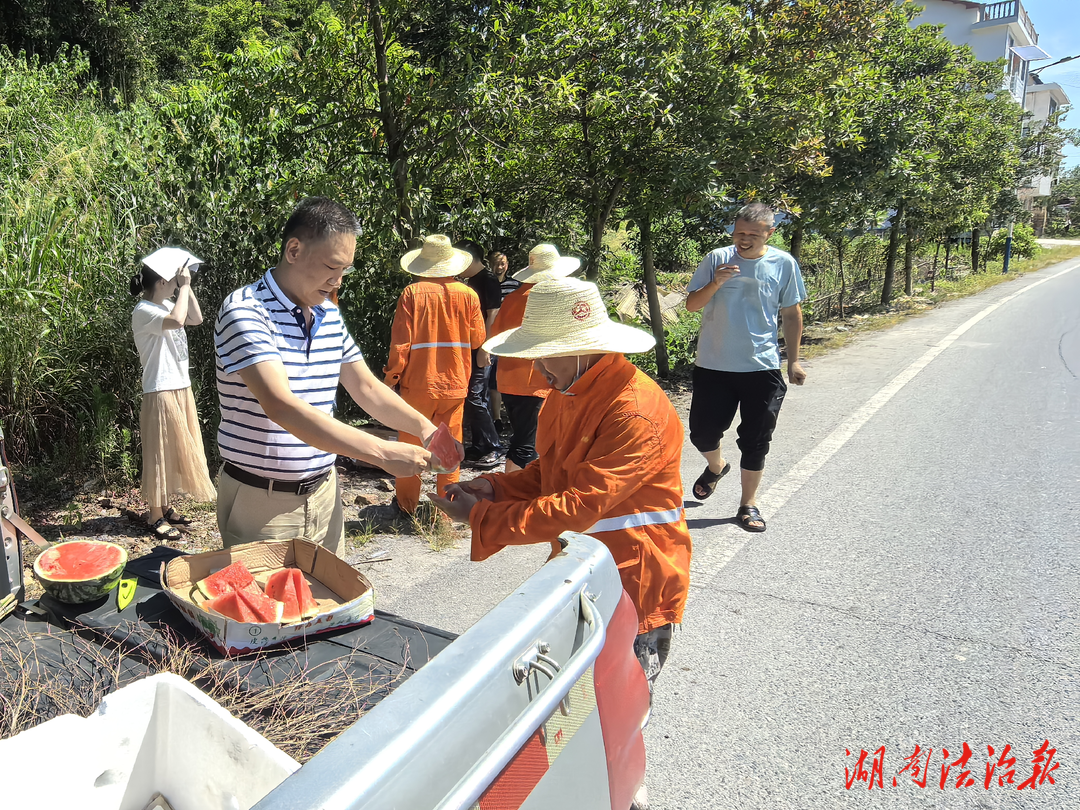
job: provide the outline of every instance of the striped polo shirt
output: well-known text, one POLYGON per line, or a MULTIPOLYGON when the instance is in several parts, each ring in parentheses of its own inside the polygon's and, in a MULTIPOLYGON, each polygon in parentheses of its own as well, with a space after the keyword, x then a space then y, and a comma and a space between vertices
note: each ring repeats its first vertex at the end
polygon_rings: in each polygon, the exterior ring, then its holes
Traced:
POLYGON ((334 465, 335 455, 309 446, 269 419, 237 372, 262 361, 281 361, 287 373, 292 393, 325 413, 332 414, 342 364, 362 360, 362 356, 342 321, 339 308, 328 301, 312 308, 313 322, 309 333, 301 308, 287 298, 268 271, 259 281, 233 292, 225 299, 219 311, 215 330, 216 366, 221 419, 218 432, 218 445, 222 459, 257 475, 278 480, 303 480, 320 474, 334 465))

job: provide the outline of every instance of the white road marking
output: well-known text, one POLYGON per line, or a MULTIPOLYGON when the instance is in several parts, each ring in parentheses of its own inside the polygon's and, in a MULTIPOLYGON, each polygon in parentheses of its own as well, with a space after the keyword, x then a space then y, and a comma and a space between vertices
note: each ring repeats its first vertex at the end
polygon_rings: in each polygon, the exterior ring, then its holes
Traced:
MULTIPOLYGON (((827 462, 838 452, 859 429, 899 391, 969 329, 1004 304, 1040 285, 1066 274, 1080 267, 1080 263, 1076 263, 1054 274, 1031 283, 987 307, 958 327, 908 366, 851 415, 760 497, 758 504, 764 516, 774 516, 800 488, 827 462)), ((707 584, 755 535, 739 530, 739 540, 724 543, 720 536, 711 539, 709 544, 695 544, 691 565, 691 585, 707 584)))

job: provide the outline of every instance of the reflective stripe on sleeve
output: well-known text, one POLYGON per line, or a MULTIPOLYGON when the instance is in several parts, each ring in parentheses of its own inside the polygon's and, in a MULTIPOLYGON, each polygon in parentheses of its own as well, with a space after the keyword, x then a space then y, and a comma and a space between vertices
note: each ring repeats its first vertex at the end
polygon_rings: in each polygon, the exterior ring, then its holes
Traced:
POLYGON ((671 510, 656 512, 639 512, 626 515, 602 519, 585 531, 586 534, 621 530, 648 525, 666 524, 678 522, 681 518, 683 513, 682 506, 671 510))
POLYGON ((412 349, 433 348, 441 348, 450 347, 471 349, 471 345, 468 343, 456 342, 431 342, 429 343, 418 343, 410 345, 412 349))

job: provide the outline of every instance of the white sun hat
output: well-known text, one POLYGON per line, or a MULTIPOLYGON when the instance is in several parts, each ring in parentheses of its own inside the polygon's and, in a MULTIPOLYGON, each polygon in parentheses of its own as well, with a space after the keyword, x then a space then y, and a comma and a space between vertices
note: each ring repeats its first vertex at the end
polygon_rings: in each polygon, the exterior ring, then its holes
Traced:
POLYGON ((549 274, 554 277, 569 276, 579 268, 581 263, 577 258, 561 256, 554 244, 540 243, 530 250, 528 266, 516 272, 512 277, 516 280, 523 283, 532 283, 536 275, 540 273, 549 274))
POLYGON ((447 235, 435 234, 426 237, 421 247, 406 253, 400 260, 400 266, 407 272, 415 276, 431 278, 453 277, 458 275, 472 263, 473 259, 472 255, 466 251, 455 249, 447 235))
POLYGON ((530 359, 613 352, 630 354, 648 351, 655 346, 655 338, 645 331, 610 320, 596 284, 575 278, 555 278, 541 281, 530 292, 521 326, 494 336, 483 344, 483 349, 494 355, 530 359))
POLYGON ((185 265, 191 272, 195 272, 203 262, 187 251, 178 247, 163 247, 143 258, 141 262, 166 281, 172 280, 185 265))

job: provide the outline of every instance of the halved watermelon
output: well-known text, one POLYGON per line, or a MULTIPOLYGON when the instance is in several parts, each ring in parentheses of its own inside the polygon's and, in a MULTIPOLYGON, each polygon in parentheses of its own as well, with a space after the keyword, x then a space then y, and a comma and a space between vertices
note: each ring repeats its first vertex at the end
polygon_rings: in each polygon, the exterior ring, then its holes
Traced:
POLYGON ((452 435, 446 423, 441 423, 430 439, 427 448, 433 455, 436 463, 431 466, 437 472, 448 473, 456 469, 464 459, 464 454, 452 435))
POLYGON ((313 598, 309 585, 302 571, 296 568, 283 568, 272 573, 266 583, 266 596, 284 603, 282 623, 291 623, 315 616, 320 612, 320 608, 313 598))
POLYGON ((75 540, 57 544, 38 555, 33 566, 34 573, 46 592, 60 601, 71 603, 82 603, 92 601, 105 595, 114 588, 121 578, 128 556, 126 550, 117 544, 99 541, 75 540))
POLYGON ((234 591, 243 590, 252 590, 259 591, 258 584, 255 580, 243 561, 239 560, 196 583, 196 586, 203 595, 209 598, 215 598, 234 591))

